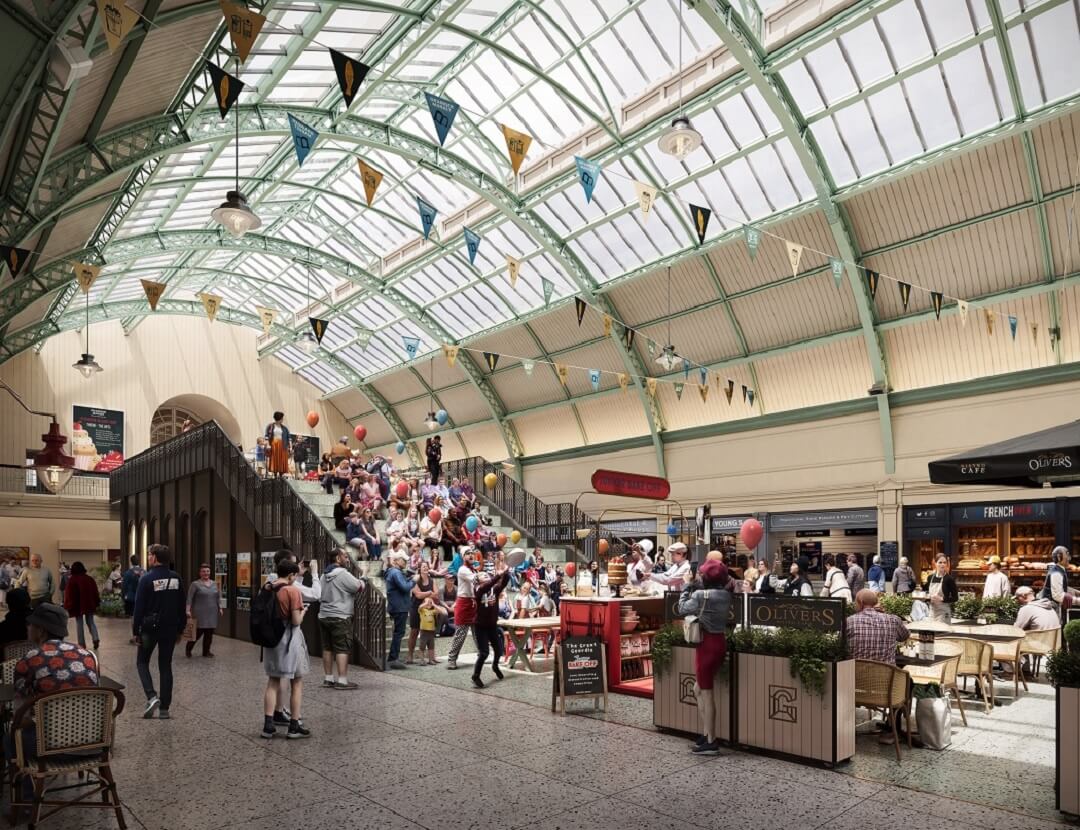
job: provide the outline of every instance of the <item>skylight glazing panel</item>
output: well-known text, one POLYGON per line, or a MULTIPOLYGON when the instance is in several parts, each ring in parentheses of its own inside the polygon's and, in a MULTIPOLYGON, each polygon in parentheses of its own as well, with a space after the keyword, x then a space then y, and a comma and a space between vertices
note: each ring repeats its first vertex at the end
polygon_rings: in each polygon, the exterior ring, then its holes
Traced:
POLYGON ((811 78, 815 80, 826 103, 830 104, 858 92, 858 85, 836 41, 828 41, 821 46, 809 53, 805 59, 811 78))
POLYGON ((357 325, 372 329, 387 325, 401 316, 400 311, 393 307, 376 296, 369 296, 348 312, 348 316, 357 325))
POLYGON ((541 69, 552 65, 562 56, 564 48, 568 46, 563 38, 553 30, 549 33, 547 24, 542 27, 538 22, 537 15, 531 14, 526 16, 496 41, 501 46, 509 52, 522 56, 531 65, 541 69), (558 39, 563 41, 557 45, 558 39))
POLYGON ((362 350, 358 346, 354 345, 338 351, 335 356, 362 376, 367 376, 374 373, 376 369, 372 361, 367 355, 367 350, 362 350))
POLYGON ((969 12, 969 0, 922 0, 921 7, 932 36, 939 49, 943 47, 969 39, 976 31, 969 12))
MULTIPOLYGON (((1045 97, 1042 101, 1028 100, 1025 93, 1025 104, 1033 108, 1043 103, 1057 100, 1076 93, 1078 85, 1077 74, 1077 58, 1080 54, 1080 23, 1076 3, 1064 3, 1041 14, 1030 22, 1032 37, 1035 44, 1035 60, 1040 70, 1045 97)), ((1016 32, 1024 27, 1017 27, 1016 32)))
POLYGON ((805 60, 800 59, 783 67, 780 71, 780 75, 788 89, 797 108, 805 116, 810 116, 827 107, 817 87, 809 73, 805 60))
POLYGON ((298 370, 298 374, 324 392, 339 388, 345 385, 344 380, 325 363, 321 362, 304 367, 298 370))
POLYGON ((816 142, 836 184, 847 183, 853 181, 857 178, 857 173, 853 165, 852 158, 840 137, 833 118, 829 117, 814 123, 811 128, 816 142))
POLYGON ((906 81, 909 97, 918 122, 929 149, 957 140, 960 136, 956 120, 939 69, 934 66, 912 76, 906 81))
MULTIPOLYGON (((998 108, 999 103, 1004 107, 1003 98, 1008 98, 1008 89, 1004 90, 1004 96, 991 88, 981 51, 978 47, 974 47, 944 62, 943 69, 957 107, 963 132, 967 135, 1000 122, 1002 115, 998 108)), ((989 44, 986 51, 996 51, 996 44, 989 44)))
POLYGON ((626 251, 622 249, 617 239, 612 239, 606 234, 601 235, 594 231, 591 231, 569 243, 579 256, 594 277, 608 279, 625 272, 626 268, 617 256, 626 257, 626 251))
POLYGON ((861 177, 886 168, 889 164, 868 109, 860 102, 841 109, 834 116, 836 125, 852 158, 857 176, 861 177))
POLYGON ((867 99, 866 103, 873 114, 892 159, 893 165, 921 154, 924 150, 913 123, 901 85, 894 85, 886 88, 867 99))
POLYGON ((931 56, 933 52, 927 32, 916 7, 914 0, 907 0, 878 14, 876 18, 882 29, 890 51, 898 68, 902 69, 931 56))
MULTIPOLYGON (((564 237, 573 231, 587 224, 586 214, 582 206, 584 202, 584 197, 579 187, 576 192, 570 190, 553 194, 546 200, 535 205, 534 211, 560 235, 564 237), (575 196, 579 198, 582 205, 577 204, 575 196)), ((603 218, 603 212, 592 206, 586 206, 591 208, 588 221, 594 221, 603 218)))
POLYGON ((717 170, 675 189, 674 195, 680 205, 694 204, 711 209, 713 214, 710 226, 718 222, 722 228, 727 228, 731 223, 749 221, 758 217, 749 213, 733 191, 724 175, 722 170, 717 170))

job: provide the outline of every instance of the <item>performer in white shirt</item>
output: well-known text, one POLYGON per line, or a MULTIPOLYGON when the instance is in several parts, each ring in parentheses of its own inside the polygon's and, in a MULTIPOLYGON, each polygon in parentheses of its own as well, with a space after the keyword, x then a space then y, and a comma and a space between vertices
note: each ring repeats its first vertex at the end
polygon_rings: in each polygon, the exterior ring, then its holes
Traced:
POLYGON ((653 563, 649 555, 653 548, 653 543, 647 539, 642 539, 631 548, 631 563, 627 569, 628 582, 632 586, 638 588, 647 588, 648 577, 652 573, 653 563))
POLYGON ((692 572, 688 556, 688 552, 685 544, 676 542, 666 549, 672 563, 664 574, 652 573, 649 578, 660 593, 667 589, 681 590, 685 583, 684 576, 692 572))
POLYGON ((1011 586, 1007 575, 1000 570, 1001 558, 995 555, 989 558, 988 563, 989 572, 986 577, 982 597, 986 599, 1001 597, 1009 597, 1011 593, 1011 586))

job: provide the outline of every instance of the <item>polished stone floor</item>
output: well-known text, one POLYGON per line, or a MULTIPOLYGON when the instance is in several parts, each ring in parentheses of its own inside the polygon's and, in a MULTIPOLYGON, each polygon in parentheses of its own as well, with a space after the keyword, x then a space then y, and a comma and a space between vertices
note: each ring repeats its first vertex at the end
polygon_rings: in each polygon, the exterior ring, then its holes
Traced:
MULTIPOLYGON (((129 685, 129 709, 120 717, 114 770, 130 827, 169 830, 333 828, 620 828, 838 828, 1042 830, 1060 826, 1053 811, 1052 776, 1039 719, 1047 686, 985 717, 971 714, 972 726, 954 731, 954 748, 942 753, 906 749, 902 765, 872 737, 860 739, 858 759, 843 774, 732 751, 711 759, 692 757, 686 739, 653 731, 648 702, 612 695, 607 715, 562 717, 550 714, 550 677, 514 673, 480 692, 469 687, 468 670, 447 671, 444 665, 383 674, 353 671, 362 688, 347 692, 320 688, 321 670, 310 677, 303 715, 314 737, 300 741, 259 739, 261 696, 265 681, 255 647, 222 638, 215 645, 215 660, 176 658, 176 692, 171 721, 141 720, 142 698, 122 623, 105 621, 101 654, 104 672, 129 685)), ((62 830, 116 826, 111 812, 69 811, 41 825, 62 830)))

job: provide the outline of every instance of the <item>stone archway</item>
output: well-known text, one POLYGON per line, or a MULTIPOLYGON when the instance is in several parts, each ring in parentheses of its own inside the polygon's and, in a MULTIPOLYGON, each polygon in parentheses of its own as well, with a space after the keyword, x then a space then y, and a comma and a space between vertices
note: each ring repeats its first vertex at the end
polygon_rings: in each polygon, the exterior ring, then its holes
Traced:
POLYGON ((239 442, 243 436, 238 422, 234 415, 220 402, 206 396, 195 394, 185 394, 172 397, 159 405, 151 421, 150 436, 150 447, 181 433, 184 422, 190 420, 193 426, 214 419, 234 442, 239 442))

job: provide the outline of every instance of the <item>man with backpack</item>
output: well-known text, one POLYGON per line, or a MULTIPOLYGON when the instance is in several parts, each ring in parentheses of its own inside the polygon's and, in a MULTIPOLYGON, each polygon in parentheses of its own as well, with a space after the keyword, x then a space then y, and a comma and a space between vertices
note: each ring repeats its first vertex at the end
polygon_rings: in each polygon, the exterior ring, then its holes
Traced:
POLYGON ((309 671, 306 641, 300 626, 307 609, 299 589, 294 583, 299 572, 299 566, 289 558, 281 558, 276 567, 277 579, 263 586, 253 601, 250 610, 251 639, 254 643, 263 647, 264 668, 268 678, 264 698, 264 721, 261 737, 271 740, 276 732, 276 717, 283 709, 279 702, 283 681, 287 680, 290 685, 290 711, 286 736, 290 739, 308 738, 311 733, 301 722, 302 679, 309 671))
POLYGON ((173 685, 172 668, 173 651, 186 624, 186 597, 179 575, 170 568, 171 552, 167 546, 155 543, 147 550, 147 559, 150 569, 140 579, 137 587, 133 615, 133 631, 139 642, 137 657, 137 671, 147 698, 143 718, 150 719, 157 713, 160 719, 169 719, 173 685), (156 648, 158 652, 160 696, 156 693, 148 662, 156 648))
POLYGON ((351 559, 349 553, 343 548, 336 548, 322 578, 322 589, 318 620, 321 637, 325 687, 347 690, 358 688, 357 683, 348 681, 348 661, 353 645, 353 615, 356 596, 365 586, 363 581, 355 577, 349 570, 351 559))

